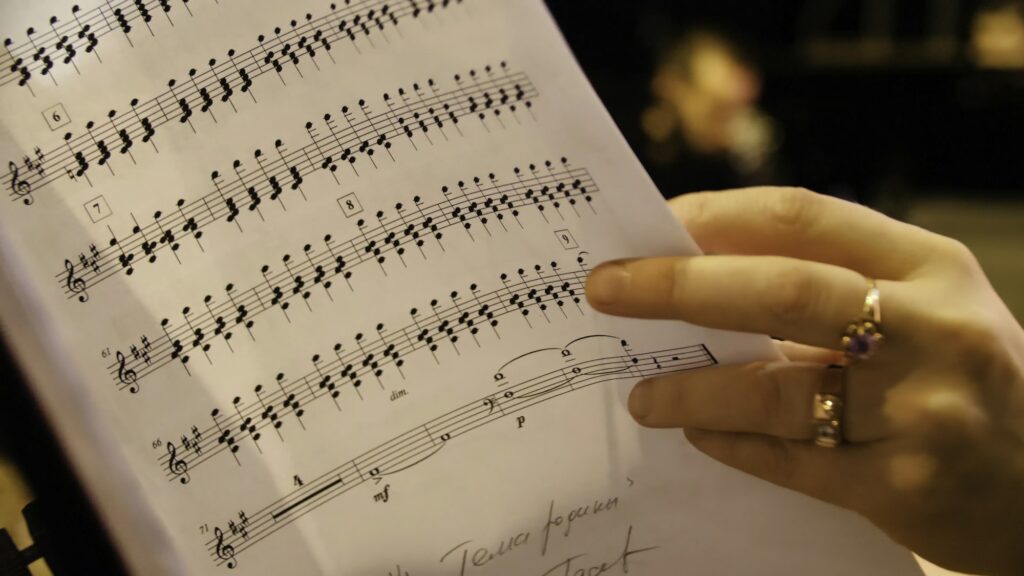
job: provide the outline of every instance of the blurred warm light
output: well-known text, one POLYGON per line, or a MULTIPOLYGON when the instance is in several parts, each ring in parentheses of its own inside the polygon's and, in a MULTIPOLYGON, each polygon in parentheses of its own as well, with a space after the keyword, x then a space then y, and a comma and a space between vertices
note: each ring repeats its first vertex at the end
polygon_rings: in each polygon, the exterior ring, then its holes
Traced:
POLYGON ((660 143, 669 140, 674 132, 677 124, 675 112, 671 107, 664 105, 656 105, 645 110, 641 118, 641 125, 644 132, 652 141, 660 143))
POLYGON ((697 31, 683 36, 669 53, 656 73, 652 87, 658 102, 644 113, 641 119, 642 129, 653 143, 669 142, 677 133, 690 151, 700 154, 730 156, 740 172, 752 172, 760 168, 776 146, 776 128, 773 122, 757 109, 757 105, 762 89, 762 80, 759 71, 741 57, 729 41, 711 32, 697 31))
POLYGON ((981 11, 976 15, 972 25, 970 50, 973 58, 978 67, 996 69, 1024 69, 1024 4, 1015 3, 981 11))
POLYGON ((708 32, 697 32, 683 38, 657 74, 654 81, 654 91, 662 102, 661 109, 650 112, 644 122, 650 136, 656 140, 663 139, 677 128, 690 148, 700 153, 715 154, 731 151, 733 145, 734 125, 757 100, 761 89, 761 78, 755 70, 737 57, 733 48, 724 40, 708 32))

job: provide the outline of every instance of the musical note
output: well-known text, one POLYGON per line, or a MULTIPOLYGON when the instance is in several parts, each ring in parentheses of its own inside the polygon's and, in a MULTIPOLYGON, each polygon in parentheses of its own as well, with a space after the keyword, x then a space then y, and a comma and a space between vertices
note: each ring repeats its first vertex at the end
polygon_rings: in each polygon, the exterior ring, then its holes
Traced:
MULTIPOLYGON (((220 409, 215 409, 211 411, 211 418, 214 424, 214 428, 218 434, 215 437, 218 450, 227 450, 235 459, 236 463, 241 464, 236 455, 240 447, 236 444, 236 439, 231 427, 224 427, 221 423, 220 409)), ((237 404, 240 398, 236 397, 233 404, 237 404)), ((207 429, 206 432, 212 432, 212 429, 207 429)))
POLYGON ((175 79, 170 79, 167 84, 171 99, 175 106, 180 109, 180 116, 178 116, 177 121, 182 124, 188 123, 193 132, 196 132, 195 127, 190 120, 193 114, 192 107, 186 94, 180 96, 175 89, 177 82, 175 79))
MULTIPOLYGON (((134 48, 134 44, 130 35, 132 28, 121 7, 111 9, 118 25, 123 33, 130 46, 134 48)), ((109 6, 111 0, 106 0, 109 6)))
MULTIPOLYGON (((416 219, 402 217, 403 204, 395 204, 394 212, 398 217, 387 221, 382 210, 378 212, 376 228, 368 231, 366 224, 357 227, 357 235, 339 244, 329 235, 324 236, 323 249, 317 251, 311 243, 302 248, 304 258, 295 260, 289 254, 281 258, 282 269, 275 271, 268 264, 260 268, 260 282, 240 290, 232 283, 231 291, 247 294, 246 302, 239 304, 231 293, 223 303, 213 305, 212 298, 203 302, 209 312, 201 319, 190 319, 175 328, 168 319, 163 325, 166 341, 179 343, 171 347, 159 347, 152 353, 153 363, 130 362, 141 378, 145 378, 181 357, 187 342, 192 342, 192 348, 200 347, 194 336, 198 332, 204 334, 201 347, 205 353, 213 348, 213 338, 220 337, 226 342, 231 336, 224 331, 225 319, 237 316, 236 323, 243 321, 254 339, 253 326, 263 314, 276 309, 287 314, 293 299, 298 298, 312 311, 310 284, 319 284, 332 301, 329 282, 340 276, 350 283, 355 270, 364 265, 374 263, 383 271, 387 253, 404 253, 405 246, 418 246, 422 257, 427 258, 419 231, 440 236, 448 228, 465 225, 469 220, 460 217, 467 214, 474 220, 515 212, 521 230, 525 230, 526 214, 518 212, 518 205, 537 210, 551 200, 545 199, 537 203, 526 203, 527 190, 536 186, 558 187, 564 184, 568 194, 561 197, 576 199, 590 205, 599 189, 586 169, 573 167, 564 157, 560 163, 561 169, 539 174, 534 178, 503 181, 496 177, 455 199, 442 196, 443 200, 429 205, 419 195, 413 199, 419 207, 416 219)), ((502 305, 485 301, 475 283, 471 291, 474 303, 494 330, 502 305)), ((467 325, 474 340, 478 330, 457 294, 451 302, 456 310, 462 310, 453 321, 458 328, 467 325)), ((552 268, 549 282, 552 288, 543 294, 547 298, 557 289, 565 293, 572 288, 572 278, 562 278, 560 268, 552 268)), ((509 296, 508 305, 528 315, 530 298, 535 303, 539 302, 537 293, 509 296)), ((578 294, 567 298, 556 298, 552 304, 565 314, 563 307, 567 302, 582 312, 578 294)), ((534 267, 540 278, 547 278, 545 269, 534 267)), ((145 248, 155 256, 156 243, 152 242, 145 248)), ((436 352, 433 335, 428 335, 431 340, 427 344, 436 352)), ((544 313, 548 304, 540 302, 544 313)))
POLYGON ((146 5, 142 0, 133 0, 135 7, 144 23, 149 31, 151 35, 154 35, 153 31, 149 24, 151 22, 152 18, 146 5))
MULTIPOLYGON (((461 335, 475 335, 476 323, 470 318, 487 314, 489 324, 495 328, 503 317, 518 313, 521 309, 506 302, 507 293, 504 289, 484 294, 474 285, 478 307, 466 308, 456 305, 443 308, 438 300, 431 301, 433 319, 419 320, 413 310, 413 324, 387 330, 382 323, 375 326, 376 340, 368 340, 364 333, 357 333, 352 339, 356 348, 346 354, 340 344, 335 346, 335 360, 313 355, 312 370, 290 380, 282 372, 274 376, 277 391, 267 391, 261 386, 255 387, 258 401, 241 410, 241 398, 235 400, 236 416, 227 417, 214 410, 214 425, 202 432, 206 439, 201 445, 205 454, 202 461, 185 455, 193 469, 213 459, 226 447, 237 460, 238 446, 229 430, 236 429, 251 434, 271 424, 280 430, 279 422, 268 420, 267 406, 276 406, 295 415, 304 428, 301 418, 306 408, 317 405, 327 398, 337 400, 336 389, 346 383, 358 390, 365 376, 373 376, 383 391, 386 387, 383 380, 385 369, 392 369, 403 380, 402 366, 409 357, 425 350, 437 353, 437 340, 446 340, 454 346, 461 335), (327 388, 325 382, 334 383, 334 388, 327 388)), ((554 284, 542 274, 523 278, 521 285, 509 286, 515 295, 535 293, 543 295, 531 301, 535 307, 582 295, 588 269, 582 267, 579 272, 564 275, 565 284, 554 284)), ((490 410, 497 406, 492 402, 490 410)))
MULTIPOLYGON (((521 363, 523 375, 507 385, 503 390, 460 405, 431 420, 408 429, 323 473, 315 482, 299 485, 290 493, 261 507, 259 513, 247 518, 250 523, 244 534, 237 529, 230 539, 218 531, 208 544, 215 560, 223 559, 215 553, 218 546, 232 546, 232 556, 245 552, 267 536, 283 529, 298 519, 313 512, 325 503, 368 482, 378 482, 385 477, 398 474, 424 463, 459 438, 540 405, 593 386, 641 377, 650 377, 714 366, 717 362, 704 345, 645 351, 641 355, 662 358, 661 365, 644 364, 639 375, 627 368, 633 353, 623 349, 621 353, 609 355, 604 341, 622 341, 619 337, 607 335, 588 335, 574 340, 562 348, 547 349, 526 353, 507 363, 505 367, 521 363), (555 368, 546 368, 536 364, 535 357, 549 353, 555 368), (563 350, 571 350, 571 361, 562 367, 563 350)), ((237 524, 233 518, 226 523, 229 527, 237 524)))
MULTIPOLYGON (((238 429, 256 440, 258 431, 268 426, 280 431, 283 423, 276 415, 276 407, 295 414, 300 425, 305 428, 302 418, 307 408, 320 404, 329 397, 337 406, 341 385, 348 383, 361 401, 363 397, 357 390, 365 376, 373 376, 384 390, 383 376, 385 368, 392 368, 402 379, 401 366, 409 357, 425 349, 435 352, 437 348, 432 335, 455 342, 460 334, 471 334, 475 325, 467 319, 486 310, 493 326, 504 316, 518 312, 519 308, 504 304, 505 291, 479 294, 475 300, 484 304, 472 311, 456 306, 436 311, 432 322, 419 321, 414 310, 412 325, 389 331, 381 323, 376 326, 377 342, 372 342, 361 333, 354 335, 355 350, 345 354, 341 344, 334 345, 336 360, 327 360, 317 354, 312 357, 312 370, 296 378, 289 379, 282 372, 273 376, 277 389, 270 393, 258 384, 254 390, 257 402, 245 408, 241 398, 233 399, 234 416, 224 417, 218 408, 212 411, 213 425, 202 431, 202 437, 208 439, 199 444, 205 456, 186 456, 191 469, 201 466, 226 450, 241 464, 239 445, 231 430, 238 429)), ((524 280, 524 285, 516 287, 516 293, 525 294, 537 290, 544 295, 541 302, 554 301, 582 293, 588 270, 582 269, 564 285, 551 285, 550 278, 542 275, 524 280)), ((501 396, 484 398, 482 402, 488 413, 502 410, 502 402, 512 400, 514 393, 506 389, 501 396)), ((479 292, 475 285, 471 290, 479 292)))
MULTIPOLYGON (((294 568, 297 572, 373 570, 375 562, 350 560, 301 545, 298 524, 357 532, 361 513, 379 511, 372 498, 407 511, 420 505, 414 475, 487 464, 488 436, 501 437, 501 456, 514 456, 599 428, 611 385, 714 363, 705 349, 687 346, 702 337, 684 324, 641 326, 595 314, 585 300, 590 261, 670 250, 681 242, 652 187, 577 69, 540 1, 382 0, 313 0, 307 3, 188 0, 73 0, 59 14, 0 49, 0 90, 10 90, 7 187, 9 208, 0 217, 37 308, 63 315, 84 405, 108 406, 97 437, 127 459, 123 470, 142 475, 145 497, 167 521, 176 545, 164 561, 203 573, 294 568), (631 336, 635 349, 606 339, 565 342, 599 330, 631 336)), ((544 478, 498 502, 504 511, 524 498, 545 502, 544 478)), ((731 336, 716 334, 715 345, 731 356, 755 356, 758 345, 729 346, 731 336)), ((482 525, 473 541, 498 542, 502 526, 482 525)), ((617 427, 614 445, 634 450, 630 427, 617 427)), ((629 494, 654 502, 650 477, 629 494)), ((581 486, 591 465, 563 474, 581 486)), ((525 464, 506 459, 496 477, 525 464)), ((608 464, 592 450, 580 463, 608 464)))
MULTIPOLYGON (((91 165, 108 165, 111 142, 141 137, 144 142, 151 141, 157 130, 168 124, 188 124, 194 133, 199 133, 193 120, 196 110, 206 113, 215 121, 214 106, 229 103, 235 113, 239 110, 230 99, 236 88, 250 94, 254 83, 271 71, 282 73, 281 57, 293 64, 301 76, 299 64, 305 58, 315 63, 316 50, 311 47, 314 37, 324 47, 344 34, 338 24, 349 18, 365 22, 368 14, 380 16, 380 0, 362 0, 339 7, 332 3, 330 12, 318 18, 308 17, 301 22, 293 20, 289 30, 278 29, 273 38, 260 37, 259 45, 247 50, 228 49, 226 59, 209 58, 205 68, 192 67, 185 72, 186 82, 169 79, 165 91, 146 101, 131 100, 135 120, 126 121, 118 128, 108 123, 97 129, 98 123, 89 121, 85 133, 76 136, 68 132, 64 142, 48 151, 47 176, 34 176, 26 180, 37 193, 68 175, 81 178, 91 165)), ((388 134, 374 133, 374 124, 392 122, 385 114, 374 114, 357 123, 359 129, 353 128, 355 142, 346 146, 351 150, 372 159, 371 144, 389 149, 388 134), (373 132, 373 138, 363 138, 373 132)), ((412 8, 405 6, 388 12, 387 23, 397 26, 400 20, 412 17, 412 8)), ((111 12, 124 21, 123 25, 107 22, 106 32, 117 26, 127 35, 131 28, 123 10, 128 2, 111 12)), ((69 63, 75 54, 74 38, 60 37, 60 46, 70 54, 66 59, 69 63)), ((294 182, 301 182, 303 168, 292 164, 286 172, 294 182)), ((130 2, 133 11, 152 18, 145 4, 130 2)), ((88 42, 87 51, 95 47, 89 37, 97 38, 95 30, 87 30, 82 37, 88 42)), ((462 0, 437 5, 442 10, 461 4, 462 0)), ((385 20, 381 19, 377 28, 383 34, 385 20)), ((28 66, 23 66, 26 78, 31 76, 28 66)), ((371 114, 368 108, 362 108, 363 114, 371 114)))
POLYGON ((238 427, 238 431, 247 434, 259 453, 263 454, 259 444, 262 434, 254 423, 253 417, 244 416, 242 410, 242 401, 240 397, 234 397, 232 404, 236 414, 241 421, 238 427))
POLYGON ((112 174, 114 174, 113 169, 107 164, 112 155, 112 154, 104 139, 97 139, 94 135, 95 122, 89 121, 86 125, 87 134, 89 138, 96 150, 98 155, 96 161, 97 165, 102 166, 106 165, 112 174))
POLYGON ((127 154, 132 160, 133 164, 136 163, 134 156, 129 152, 134 145, 134 140, 126 128, 120 128, 115 120, 117 116, 116 110, 111 110, 108 114, 108 123, 110 124, 112 131, 116 132, 118 138, 121 144, 118 150, 120 154, 124 155, 127 154))
MULTIPOLYGON (((54 61, 46 54, 46 46, 52 46, 54 53, 63 52, 62 64, 71 64, 81 73, 74 60, 79 50, 96 55, 98 62, 102 63, 98 56, 98 47, 101 40, 111 32, 122 32, 130 46, 134 47, 130 34, 133 29, 130 22, 137 17, 125 14, 129 9, 143 18, 147 25, 152 18, 146 3, 139 0, 105 0, 100 6, 86 11, 75 5, 71 9, 72 18, 62 23, 56 15, 49 18, 49 31, 41 33, 31 26, 26 33, 26 42, 17 45, 11 38, 4 42, 14 61, 14 65, 4 66, 0 73, 0 87, 13 83, 26 87, 33 73, 48 75, 54 67, 54 61)), ((157 0, 161 10, 170 18, 171 6, 170 0, 157 0)), ((179 0, 191 15, 188 5, 189 0, 179 0)))
MULTIPOLYGON (((192 233, 219 224, 240 224, 241 207, 245 206, 255 213, 264 200, 277 196, 284 182, 288 182, 292 189, 298 190, 304 178, 314 172, 322 172, 325 158, 337 156, 342 145, 346 150, 339 155, 352 163, 361 153, 352 150, 359 137, 347 132, 333 133, 290 152, 285 151, 281 142, 274 143, 280 158, 262 163, 259 174, 248 174, 243 163, 237 160, 233 165, 235 183, 225 183, 217 170, 211 177, 215 190, 191 202, 178 202, 175 215, 162 212, 165 216, 162 223, 154 222, 145 226, 136 225, 127 236, 117 238, 117 243, 103 250, 100 257, 104 264, 110 261, 119 261, 126 270, 134 269, 124 264, 143 256, 152 264, 160 251, 175 244, 152 242, 148 238, 164 234, 166 229, 183 229, 187 224, 192 233)), ((112 266, 103 266, 103 272, 86 277, 93 288, 116 276, 119 268, 112 266)), ((560 183, 547 175, 537 174, 523 182, 547 182, 553 187, 560 183)), ((516 83, 528 82, 522 74, 510 72, 508 77, 495 82, 516 83)), ((581 201, 588 202, 592 199, 591 188, 572 191, 581 201)), ((510 184, 496 184, 485 189, 519 191, 510 184)), ((413 102, 401 110, 406 113, 429 104, 413 102)), ((454 101, 462 94, 455 89, 447 97, 454 101)), ((570 169, 565 161, 556 173, 561 174, 570 169)), ((500 198, 492 200, 492 207, 497 203, 509 203, 500 198)), ((581 179, 586 174, 578 173, 572 180, 581 179)), ((517 207, 512 207, 514 217, 518 216, 517 207)), ((438 214, 434 218, 447 217, 443 214, 438 214)), ((63 282, 65 277, 60 274, 59 279, 63 282)))

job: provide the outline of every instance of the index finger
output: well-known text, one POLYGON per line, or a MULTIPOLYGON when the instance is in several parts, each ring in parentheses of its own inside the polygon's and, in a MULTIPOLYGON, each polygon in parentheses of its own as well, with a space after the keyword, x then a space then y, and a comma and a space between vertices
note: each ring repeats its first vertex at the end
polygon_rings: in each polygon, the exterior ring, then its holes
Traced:
POLYGON ((815 261, 845 267, 872 278, 894 280, 904 279, 934 257, 936 235, 923 229, 897 221, 864 206, 797 188, 762 187, 727 191, 690 194, 672 200, 670 207, 700 246, 708 253, 746 255, 775 255, 815 261))
POLYGON ((656 258, 605 263, 594 270, 587 281, 586 295, 591 305, 600 312, 621 316, 663 319, 676 319, 711 328, 773 335, 815 346, 829 348, 839 347, 843 327, 861 312, 867 281, 860 275, 848 269, 809 261, 775 257, 725 256, 698 256, 694 257, 656 258))

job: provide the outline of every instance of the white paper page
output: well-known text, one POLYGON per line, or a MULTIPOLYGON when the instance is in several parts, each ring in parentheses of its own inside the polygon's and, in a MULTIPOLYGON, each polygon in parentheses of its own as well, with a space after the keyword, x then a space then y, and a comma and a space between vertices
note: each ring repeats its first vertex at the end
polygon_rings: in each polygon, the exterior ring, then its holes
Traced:
POLYGON ((600 261, 630 256, 696 253, 584 79, 540 0, 390 1, 142 0, 71 3, 18 0, 3 4, 2 36, 12 38, 0 55, 5 202, 0 207, 4 328, 130 568, 142 574, 694 574, 918 574, 911 557, 857 517, 733 472, 697 454, 678 433, 640 431, 625 411, 624 396, 639 377, 769 357, 768 339, 668 323, 612 319, 589 310, 582 293, 586 273, 600 261))

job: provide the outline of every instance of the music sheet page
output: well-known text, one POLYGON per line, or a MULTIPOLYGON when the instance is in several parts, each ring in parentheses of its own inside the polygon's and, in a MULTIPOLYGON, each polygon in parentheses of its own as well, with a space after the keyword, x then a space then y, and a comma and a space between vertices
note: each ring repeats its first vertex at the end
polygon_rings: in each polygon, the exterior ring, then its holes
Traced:
POLYGON ((137 574, 243 575, 726 574, 917 574, 913 558, 855 516, 734 473, 696 453, 677 432, 641 431, 629 418, 624 402, 631 384, 642 377, 771 357, 768 338, 717 332, 675 323, 615 319, 595 314, 583 296, 587 271, 608 258, 697 253, 593 93, 540 0, 18 0, 3 2, 0 59, 0 149, 6 194, 0 205, 3 329, 129 567, 137 574))

